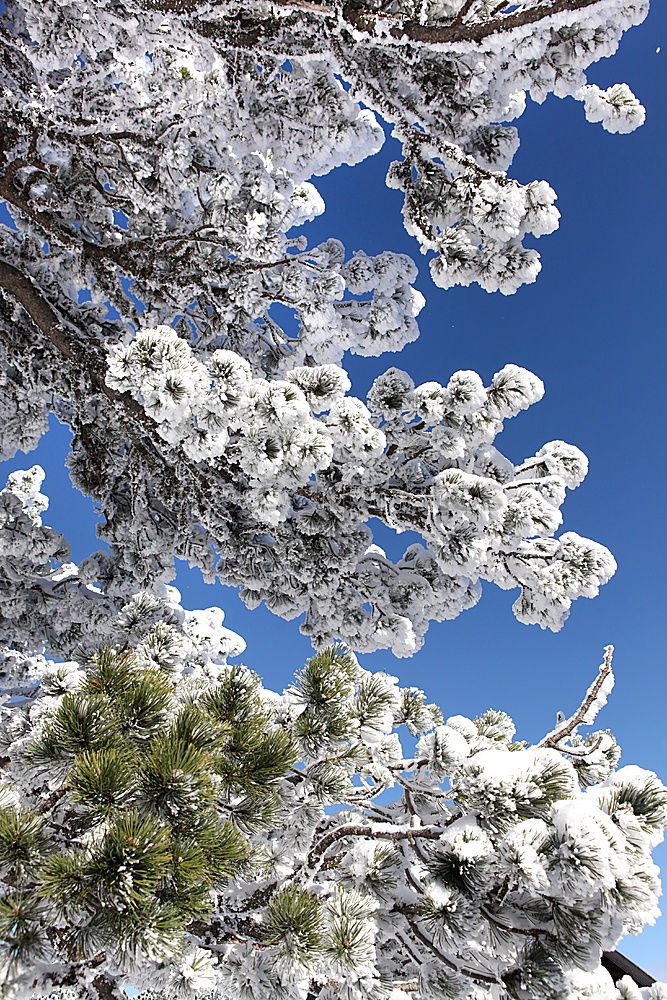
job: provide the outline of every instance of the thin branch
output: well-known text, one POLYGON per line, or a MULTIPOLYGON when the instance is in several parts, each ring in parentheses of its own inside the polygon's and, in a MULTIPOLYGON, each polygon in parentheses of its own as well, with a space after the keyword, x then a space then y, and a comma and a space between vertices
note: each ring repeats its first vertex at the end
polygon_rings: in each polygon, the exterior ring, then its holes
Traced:
POLYGON ((393 841, 412 840, 417 838, 430 839, 439 839, 444 829, 439 826, 426 826, 418 828, 402 828, 391 830, 384 830, 376 828, 350 824, 336 828, 320 840, 310 852, 308 860, 310 865, 316 864, 318 859, 322 856, 329 846, 339 840, 348 837, 366 837, 376 839, 384 839, 393 841))
MULTIPOLYGON (((409 812, 412 817, 418 821, 420 821, 420 817, 414 805, 410 791, 407 784, 404 789, 404 798, 409 812)), ((426 856, 422 850, 421 846, 417 840, 414 840, 413 845, 414 851, 422 863, 426 863, 426 856)), ((406 874, 412 882, 410 870, 406 868, 406 874)))
POLYGON ((604 648, 604 659, 600 665, 598 675, 589 688, 580 706, 570 718, 561 723, 540 742, 537 746, 553 748, 560 750, 562 742, 572 735, 581 724, 591 725, 594 720, 595 716, 604 703, 596 706, 599 697, 609 679, 613 680, 612 661, 614 648, 611 644, 604 648), (587 714, 593 709, 592 718, 587 714))
POLYGON ((493 985, 503 985, 502 980, 498 978, 482 972, 470 970, 457 964, 442 953, 435 943, 424 934, 415 922, 408 917, 405 917, 412 931, 419 940, 445 965, 458 973, 476 981, 487 983, 493 985))
POLYGON ((477 1, 478 0, 466 0, 463 4, 452 22, 451 27, 455 27, 462 23, 466 15, 477 1))
POLYGON ((51 793, 46 800, 41 803, 34 811, 38 814, 46 814, 67 794, 67 787, 62 787, 51 793))
POLYGON ((557 941, 557 936, 550 930, 539 928, 521 928, 505 924, 501 921, 492 913, 482 906, 479 911, 487 920, 505 931, 519 935, 535 937, 546 936, 557 941))

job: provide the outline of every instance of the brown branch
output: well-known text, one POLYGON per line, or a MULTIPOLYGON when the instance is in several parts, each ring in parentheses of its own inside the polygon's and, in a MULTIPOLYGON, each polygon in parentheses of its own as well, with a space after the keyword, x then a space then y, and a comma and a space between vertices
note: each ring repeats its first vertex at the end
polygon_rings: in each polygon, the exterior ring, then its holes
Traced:
POLYGON ((488 921, 500 928, 511 933, 526 936, 536 937, 545 936, 557 941, 557 937, 552 931, 541 928, 521 928, 505 924, 501 921, 492 913, 482 906, 479 911, 488 921))
POLYGON ((465 0, 452 22, 451 27, 455 27, 462 23, 466 15, 477 1, 478 0, 465 0))
POLYGON ((484 982, 493 985, 503 985, 502 980, 496 977, 477 971, 470 970, 458 965, 443 954, 433 941, 426 936, 420 929, 415 922, 408 917, 405 917, 412 931, 419 940, 444 964, 461 975, 463 975, 475 981, 484 982))
MULTIPOLYGON (((82 239, 67 230, 65 226, 59 226, 49 213, 36 208, 30 204, 27 198, 23 197, 14 184, 13 179, 18 170, 33 165, 21 160, 11 162, 4 175, 0 179, 0 197, 12 206, 27 216, 47 233, 51 234, 60 240, 65 239, 69 242, 75 244, 85 256, 90 258, 94 261, 108 260, 120 267, 127 269, 128 265, 121 249, 82 239)), ((35 171, 39 171, 39 167, 35 167, 35 171)))
MULTIPOLYGON (((537 7, 524 10, 505 16, 474 24, 462 24, 454 22, 448 26, 436 27, 407 21, 389 28, 387 34, 398 41, 408 40, 429 44, 439 44, 451 42, 480 41, 494 34, 532 24, 560 13, 581 10, 599 3, 605 3, 605 0, 552 0, 537 7)), ((372 14, 359 11, 354 0, 348 0, 343 9, 343 19, 357 30, 375 34, 376 19, 372 14)))
POLYGON ((316 864, 318 860, 330 846, 338 840, 348 837, 360 836, 376 839, 384 839, 392 841, 413 840, 418 838, 429 839, 439 839, 443 831, 440 826, 427 826, 389 830, 383 830, 351 824, 336 828, 320 840, 310 852, 308 858, 309 865, 316 864))
POLYGON ((339 11, 336 4, 318 3, 311 0, 274 0, 266 6, 276 12, 253 14, 250 3, 228 16, 219 15, 216 20, 203 20, 206 8, 197 0, 145 0, 147 8, 178 16, 194 15, 197 20, 192 24, 201 35, 244 49, 252 50, 274 40, 276 50, 283 54, 310 54, 316 46, 320 53, 323 39, 320 32, 311 37, 304 33, 304 18, 310 17, 318 20, 323 28, 333 33, 353 29, 371 36, 371 41, 378 41, 377 28, 381 23, 385 39, 432 44, 480 41, 492 35, 535 23, 564 12, 576 12, 607 0, 551 0, 536 7, 522 10, 503 16, 498 16, 505 5, 497 6, 489 20, 463 24, 463 18, 473 4, 467 0, 449 25, 428 25, 380 10, 361 10, 358 0, 347 0, 339 11))
MULTIPOLYGON (((335 13, 331 6, 306 0, 270 0, 271 6, 286 9, 292 12, 304 11, 315 14, 330 15, 335 13)), ((148 9, 153 9, 175 14, 194 13, 198 5, 190 0, 144 0, 144 6, 148 9)))
MULTIPOLYGON (((0 292, 4 292, 25 309, 35 326, 92 384, 95 390, 100 392, 111 402, 119 405, 131 421, 138 421, 144 435, 141 440, 134 438, 132 443, 152 465, 157 458, 164 480, 173 479, 173 469, 162 453, 163 443, 160 439, 156 424, 146 412, 141 404, 128 393, 115 390, 106 384, 106 358, 92 343, 80 344, 67 330, 34 282, 12 265, 0 260, 0 292), (146 436, 154 447, 150 454, 146 442, 146 436)), ((207 480, 206 474, 190 462, 184 463, 190 475, 192 488, 197 491, 201 510, 210 507, 213 488, 207 480)), ((215 471, 225 482, 239 490, 239 485, 233 471, 218 462, 215 471)))
MULTIPOLYGON (((92 342, 83 344, 72 336, 33 280, 5 261, 0 261, 0 289, 24 308, 37 330, 57 348, 92 384, 95 390, 102 393, 110 402, 120 405, 128 417, 138 422, 154 447, 155 454, 163 468, 167 464, 162 454, 163 445, 154 422, 145 411, 142 405, 126 392, 120 393, 106 384, 106 358, 92 342)), ((202 502, 200 509, 210 507, 211 484, 206 481, 206 473, 180 455, 182 466, 186 467, 202 502)), ((428 496, 411 494, 403 490, 389 487, 378 490, 378 500, 388 501, 397 497, 429 504, 428 496)), ((228 484, 239 490, 241 486, 232 470, 218 461, 215 472, 228 484)), ((315 500, 318 490, 318 484, 297 488, 296 493, 315 500)), ((388 516, 386 508, 367 504, 368 515, 384 519, 388 516)), ((148 457, 146 445, 135 440, 135 446, 148 457)), ((173 478, 173 468, 164 472, 168 479, 173 478)))
POLYGON ((570 718, 561 723, 538 744, 539 747, 546 747, 561 750, 560 744, 575 732, 578 727, 583 724, 587 713, 595 702, 603 685, 612 673, 612 661, 614 648, 611 644, 604 648, 604 659, 599 668, 598 676, 588 690, 580 706, 570 718))
POLYGON ((102 392, 111 402, 118 403, 133 417, 152 429, 152 423, 141 405, 127 393, 120 393, 108 386, 105 380, 105 364, 102 358, 92 356, 69 333, 34 282, 9 263, 0 260, 0 288, 23 307, 37 328, 66 358, 79 366, 94 384, 96 389, 102 392))
POLYGON ((59 802, 60 802, 67 792, 67 788, 61 786, 61 788, 51 793, 46 800, 41 803, 35 810, 35 813, 43 815, 47 813, 59 802))
POLYGON ((100 974, 93 979, 92 984, 100 1000, 118 1000, 119 994, 113 980, 107 974, 100 974))
MULTIPOLYGON (((131 239, 124 239, 121 245, 113 245, 82 239, 80 233, 74 233, 59 225, 50 214, 35 207, 19 191, 14 183, 15 176, 21 169, 32 167, 36 173, 47 173, 44 169, 25 159, 16 159, 10 163, 5 172, 0 178, 0 198, 30 218, 46 232, 72 245, 94 264, 110 262, 129 274, 144 278, 150 274, 148 259, 152 263, 161 251, 171 256, 166 245, 206 244, 216 246, 229 253, 239 249, 222 236, 215 236, 215 227, 202 225, 190 232, 131 239)), ((239 273, 272 269, 276 267, 286 266, 301 258, 303 254, 287 254, 276 261, 261 261, 230 259, 224 261, 224 272, 239 273)), ((112 201, 125 203, 128 199, 115 197, 104 190, 93 175, 92 184, 112 201)), ((124 138, 137 139, 133 133, 115 133, 124 138)), ((98 135, 98 138, 111 140, 111 136, 98 135)))

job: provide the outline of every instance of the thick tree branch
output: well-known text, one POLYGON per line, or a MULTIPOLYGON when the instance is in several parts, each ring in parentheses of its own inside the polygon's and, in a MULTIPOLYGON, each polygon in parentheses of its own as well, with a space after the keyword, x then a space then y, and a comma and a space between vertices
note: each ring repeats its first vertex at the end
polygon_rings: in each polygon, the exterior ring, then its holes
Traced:
MULTIPOLYGON (((0 290, 23 307, 36 327, 92 384, 95 390, 102 393, 111 403, 119 404, 131 422, 138 421, 145 439, 133 441, 153 468, 158 459, 161 476, 167 481, 174 478, 175 471, 162 454, 161 443, 154 423, 142 406, 128 392, 120 393, 106 384, 106 360, 93 344, 82 345, 70 334, 34 282, 9 263, 0 260, 0 290), (150 455, 145 438, 146 434, 153 445, 150 455)), ((203 472, 190 462, 182 462, 190 473, 193 496, 199 500, 198 507, 202 510, 210 508, 213 488, 203 472)), ((237 486, 236 477, 219 462, 215 470, 226 483, 237 486)))
POLYGON ((502 15, 502 7, 497 7, 489 19, 477 22, 463 22, 472 5, 466 1, 449 25, 425 24, 383 11, 365 9, 359 0, 349 0, 341 5, 311 2, 307 0, 274 0, 270 5, 276 13, 264 13, 269 5, 265 5, 254 15, 250 5, 226 11, 220 11, 216 19, 205 19, 209 11, 197 0, 145 0, 148 8, 179 16, 193 15, 198 18, 196 28, 203 36, 240 48, 248 49, 273 42, 275 51, 287 54, 306 54, 321 51, 321 28, 344 33, 351 28, 368 35, 377 42, 382 38, 400 42, 411 41, 427 45, 462 42, 478 42, 490 36, 540 22, 560 13, 578 11, 608 0, 552 0, 533 7, 502 15), (312 35, 302 31, 309 15, 316 30, 312 35))
MULTIPOLYGON (((480 41, 492 35, 535 23, 560 13, 577 11, 593 5, 606 2, 606 0, 552 0, 552 2, 504 16, 495 17, 488 21, 469 24, 458 23, 460 13, 450 26, 432 26, 406 21, 387 28, 387 35, 399 41, 405 40, 435 44, 453 42, 480 41)), ((343 6, 342 18, 359 30, 374 34, 378 16, 358 9, 357 3, 352 0, 343 6)), ((381 15, 383 22, 388 20, 385 15, 381 15)))
POLYGON ((138 419, 145 425, 149 425, 149 419, 142 406, 127 393, 120 393, 108 386, 105 380, 105 365, 103 360, 84 348, 69 334, 65 325, 61 321, 32 280, 6 261, 0 261, 0 289, 23 307, 39 331, 69 360, 81 368, 92 382, 97 390, 102 392, 110 401, 121 404, 131 417, 138 419))
MULTIPOLYGON (((147 432, 157 451, 161 454, 155 425, 142 406, 128 393, 121 393, 109 387, 106 382, 106 359, 101 356, 93 344, 83 345, 68 333, 66 324, 61 321, 32 279, 23 274, 11 264, 0 260, 0 290, 23 307, 40 333, 44 336, 89 379, 93 386, 113 403, 120 404, 130 420, 139 421, 141 427, 147 432)), ((198 483, 201 488, 203 498, 212 491, 204 473, 192 463, 182 458, 181 466, 190 472, 193 483, 198 483)), ((419 497, 394 488, 378 489, 378 498, 386 502, 396 498, 417 499, 428 504, 428 497, 419 497)), ((235 475, 219 461, 216 465, 216 474, 229 484, 240 488, 235 475)), ((385 519, 388 511, 383 507, 371 503, 367 506, 369 515, 385 519)), ((294 492, 313 499, 313 488, 307 485, 294 492)), ((163 474, 172 478, 174 474, 173 469, 164 467, 163 474)), ((211 504, 208 499, 202 508, 211 504)), ((160 465, 167 466, 163 458, 160 465)))

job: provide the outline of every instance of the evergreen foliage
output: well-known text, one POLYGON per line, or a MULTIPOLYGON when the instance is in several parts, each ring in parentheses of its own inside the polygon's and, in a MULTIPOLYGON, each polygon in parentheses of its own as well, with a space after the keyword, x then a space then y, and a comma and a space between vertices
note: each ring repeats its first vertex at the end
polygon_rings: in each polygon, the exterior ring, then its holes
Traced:
MULTIPOLYGON (((519 621, 558 631, 579 597, 594 597, 616 570, 607 548, 571 531, 557 537, 566 492, 579 486, 588 472, 586 458, 573 444, 550 440, 524 461, 507 458, 493 445, 505 422, 543 397, 539 377, 508 363, 487 384, 465 369, 418 385, 398 367, 380 370, 365 400, 356 397, 344 366, 346 355, 378 356, 415 341, 423 300, 413 259, 390 251, 349 254, 336 238, 311 246, 297 228, 325 210, 313 180, 343 163, 354 165, 381 149, 387 125, 401 148, 386 181, 403 196, 403 220, 439 287, 471 284, 507 295, 536 280, 542 264, 533 241, 559 227, 556 193, 543 179, 521 183, 509 175, 525 105, 553 94, 582 104, 587 119, 615 133, 641 126, 645 110, 624 83, 603 90, 585 82, 588 66, 613 53, 624 32, 645 17, 649 0, 526 0, 503 9, 484 0, 354 0, 217 1, 209 11, 196 0, 89 0, 84 10, 61 0, 6 0, 0 8, 0 192, 13 224, 0 227, 0 412, 3 458, 35 447, 53 414, 73 431, 69 469, 74 485, 98 504, 105 547, 74 568, 62 537, 39 523, 43 504, 22 473, 0 500, 4 515, 21 523, 17 533, 4 532, 0 573, 0 633, 36 648, 46 635, 51 655, 76 659, 78 643, 105 632, 122 605, 137 591, 153 591, 173 577, 175 557, 238 589, 244 602, 299 622, 318 650, 341 638, 359 652, 386 648, 407 657, 421 646, 430 622, 453 618, 479 601, 482 580, 520 591, 513 609, 519 621), (415 532, 418 540, 392 560, 372 540, 376 520, 393 530, 415 532), (51 576, 51 559, 68 568, 51 576)), ((163 657, 169 623, 145 654, 163 657)))
MULTIPOLYGON (((406 657, 419 648, 431 621, 450 619, 477 603, 483 580, 520 591, 513 609, 519 621, 559 630, 578 597, 594 597, 616 569, 604 546, 560 528, 565 494, 584 480, 588 461, 576 447, 556 439, 522 462, 510 461, 493 446, 506 421, 542 398, 540 378, 510 363, 485 384, 470 370, 420 385, 394 366, 377 376, 364 402, 354 396, 342 362, 348 352, 375 357, 413 342, 422 305, 413 260, 391 252, 349 255, 337 239, 311 246, 293 231, 325 208, 311 178, 374 154, 385 141, 380 114, 402 146, 386 182, 404 195, 403 218, 441 288, 472 284, 510 295, 540 273, 540 255, 522 241, 557 229, 556 194, 544 180, 522 184, 508 176, 527 97, 570 96, 611 133, 641 126, 645 111, 624 83, 603 90, 587 84, 584 71, 647 14, 647 0, 526 0, 505 7, 485 0, 285 0, 203 3, 187 0, 8 0, 0 5, 0 193, 15 227, 0 226, 0 412, 3 458, 35 448, 53 413, 72 430, 71 481, 100 506, 103 549, 74 565, 65 538, 43 523, 42 469, 14 472, 0 495, 0 638, 3 642, 0 810, 0 991, 5 1000, 123 1000, 132 986, 147 1000, 189 1000, 201 994, 227 1000, 637 1000, 626 983, 617 990, 599 964, 601 950, 656 918, 660 884, 650 855, 667 826, 667 792, 654 773, 618 765, 620 750, 607 730, 587 735, 613 684, 610 649, 579 709, 534 747, 516 739, 512 720, 501 711, 447 718, 416 689, 362 669, 352 651, 387 649, 406 657), (282 694, 268 691, 250 670, 226 662, 245 648, 216 608, 186 612, 172 587, 175 557, 238 589, 244 602, 299 621, 317 651, 282 694), (419 536, 394 562, 373 542, 372 521, 419 536)), ((667 987, 657 984, 641 1000, 663 1000, 667 987)))
MULTIPOLYGON (((139 663, 133 650, 106 647, 94 658, 76 692, 55 697, 24 749, 23 762, 38 784, 58 778, 54 802, 40 813, 10 806, 0 811, 0 860, 19 886, 30 885, 28 900, 40 899, 68 926, 64 941, 76 939, 79 958, 91 960, 101 947, 118 953, 155 954, 184 930, 192 919, 208 912, 212 890, 238 871, 251 853, 251 847, 224 801, 242 795, 250 798, 261 813, 263 796, 272 796, 271 787, 295 761, 295 745, 287 733, 272 731, 257 694, 257 683, 248 673, 229 668, 195 705, 193 692, 179 699, 175 673, 139 663)), ((33 960, 47 948, 46 909, 25 909, 11 939, 19 961, 33 960)), ((246 835, 254 827, 251 808, 242 823, 246 835)))
MULTIPOLYGON (((59 664, 25 653, 8 653, 4 671, 11 691, 13 678, 33 679, 22 695, 10 694, 3 708, 6 766, 0 790, 0 952, 7 1000, 52 992, 87 1000, 91 988, 103 1000, 130 984, 144 991, 144 1000, 185 1000, 207 992, 232 1000, 342 996, 353 1000, 580 1000, 586 996, 620 997, 599 965, 601 951, 654 918, 660 886, 649 854, 667 827, 667 791, 654 774, 629 765, 617 770, 619 750, 607 730, 582 737, 612 687, 610 648, 579 709, 535 747, 516 741, 513 722, 504 712, 489 710, 474 720, 444 716, 417 688, 402 689, 390 674, 366 672, 344 645, 325 647, 308 661, 282 695, 266 690, 253 672, 206 651, 221 646, 208 635, 203 646, 188 644, 189 621, 174 602, 137 596, 113 624, 117 640, 80 663, 59 664)), ((659 986, 645 996, 659 1000, 659 986)))

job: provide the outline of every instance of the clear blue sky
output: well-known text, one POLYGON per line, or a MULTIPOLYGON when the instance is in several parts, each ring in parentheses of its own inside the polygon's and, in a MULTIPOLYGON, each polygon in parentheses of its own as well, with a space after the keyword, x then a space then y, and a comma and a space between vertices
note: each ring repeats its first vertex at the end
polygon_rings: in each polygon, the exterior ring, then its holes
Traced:
MULTIPOLYGON (((600 723, 614 731, 624 750, 623 761, 654 769, 667 781, 667 676, 665 670, 666 465, 665 460, 665 231, 667 17, 664 3, 655 0, 648 20, 625 36, 618 55, 595 66, 588 78, 602 86, 625 80, 648 109, 647 125, 629 136, 613 136, 586 122, 580 104, 552 99, 540 108, 531 104, 519 124, 522 143, 511 172, 522 181, 544 177, 557 190, 562 218, 560 231, 537 242, 544 264, 538 282, 507 298, 471 288, 442 291, 432 285, 422 257, 418 284, 428 300, 420 319, 421 338, 398 355, 351 360, 355 391, 363 397, 376 373, 394 363, 410 372, 416 381, 445 380, 457 369, 476 369, 486 380, 508 361, 535 371, 546 382, 546 399, 509 423, 497 443, 512 460, 527 457, 547 440, 560 438, 580 446, 590 458, 590 476, 565 502, 565 527, 605 543, 615 554, 620 570, 598 599, 577 601, 566 627, 556 635, 517 624, 509 610, 516 595, 488 586, 479 605, 455 621, 431 626, 424 649, 411 660, 395 660, 388 653, 364 657, 365 665, 398 674, 403 682, 422 686, 447 714, 475 715, 492 705, 513 715, 521 736, 534 741, 552 726, 556 710, 571 711, 596 671, 604 644, 616 644, 617 687, 600 723)), ((334 235, 351 250, 416 252, 416 245, 402 230, 399 193, 384 188, 384 172, 396 149, 389 142, 378 156, 355 168, 341 168, 317 182, 327 204, 326 214, 305 229, 311 242, 334 235)), ((177 580, 186 607, 223 606, 229 626, 243 634, 249 646, 243 659, 272 686, 281 687, 310 651, 295 623, 283 622, 262 609, 249 613, 230 589, 202 584, 200 575, 184 569, 177 580)), ((65 532, 78 560, 96 547, 92 504, 72 489, 63 467, 69 436, 56 426, 31 455, 4 463, 3 474, 39 462, 47 471, 46 489, 52 500, 47 522, 65 532)), ((654 974, 667 980, 667 916, 640 937, 626 939, 621 949, 654 974)), ((386 532, 376 540, 394 554, 404 547, 386 532)), ((667 877, 667 848, 655 854, 667 877)))

